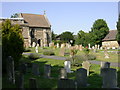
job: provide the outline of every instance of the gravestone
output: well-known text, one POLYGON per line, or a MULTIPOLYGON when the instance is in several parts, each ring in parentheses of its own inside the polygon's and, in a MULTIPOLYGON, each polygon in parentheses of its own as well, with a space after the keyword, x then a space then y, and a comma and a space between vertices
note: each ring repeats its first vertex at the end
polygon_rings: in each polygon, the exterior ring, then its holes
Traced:
POLYGON ((101 72, 102 72, 102 76, 103 82, 102 88, 117 88, 117 74, 116 69, 110 68, 103 68, 101 72))
POLYGON ((57 48, 59 48, 59 43, 57 43, 57 48))
POLYGON ((34 42, 33 41, 32 47, 35 47, 36 43, 34 42))
POLYGON ((100 47, 100 50, 103 50, 103 47, 100 47))
POLYGON ((38 53, 38 46, 36 46, 35 49, 36 53, 38 53))
POLYGON ((16 76, 16 80, 15 83, 17 88, 24 88, 24 77, 23 73, 19 72, 16 72, 15 76, 16 74, 15 78, 16 76))
POLYGON ((40 75, 39 68, 39 64, 35 63, 34 63, 32 65, 32 73, 37 76, 40 75))
POLYGON ((65 50, 64 46, 62 49, 61 47, 59 54, 60 56, 64 56, 65 50))
POLYGON ((97 46, 98 50, 100 49, 100 45, 97 46))
POLYGON ((30 78, 29 81, 29 88, 32 90, 34 89, 32 88, 37 89, 37 83, 35 78, 30 78))
POLYGON ((101 60, 101 68, 110 68, 110 62, 102 62, 101 60))
POLYGON ((115 47, 112 47, 112 49, 115 49, 115 47))
POLYGON ((107 51, 107 48, 105 48, 104 53, 105 54, 105 58, 109 58, 109 55, 107 51))
POLYGON ((69 61, 65 61, 64 64, 64 68, 65 68, 67 73, 72 73, 74 71, 71 71, 71 62, 69 61))
POLYGON ((87 70, 87 76, 89 76, 89 72, 90 66, 91 66, 89 61, 83 61, 82 65, 82 69, 83 68, 87 70))
POLYGON ((87 70, 83 68, 79 68, 81 69, 77 69, 76 74, 76 76, 77 88, 84 87, 88 86, 87 85, 87 70))
POLYGON ((91 49, 90 44, 88 44, 88 49, 91 49))
POLYGON ((44 67, 44 77, 47 78, 52 78, 50 77, 51 73, 51 65, 49 64, 45 64, 44 67))
POLYGON ((75 81, 71 79, 59 79, 58 82, 58 87, 56 88, 76 88, 75 81))
POLYGON ((110 63, 108 62, 102 62, 101 60, 101 65, 100 74, 102 77, 102 69, 106 68, 110 68, 110 63))
POLYGON ((60 71, 60 79, 67 79, 67 73, 65 68, 61 68, 60 71))
POLYGON ((65 48, 65 44, 63 44, 65 43, 61 44, 61 48, 65 48))
POLYGON ((21 65, 20 63, 19 70, 20 72, 24 74, 27 72, 27 64, 23 63, 21 65))
POLYGON ((15 84, 15 78, 14 65, 14 61, 12 57, 10 56, 9 55, 6 61, 7 65, 6 64, 7 76, 9 82, 15 84))

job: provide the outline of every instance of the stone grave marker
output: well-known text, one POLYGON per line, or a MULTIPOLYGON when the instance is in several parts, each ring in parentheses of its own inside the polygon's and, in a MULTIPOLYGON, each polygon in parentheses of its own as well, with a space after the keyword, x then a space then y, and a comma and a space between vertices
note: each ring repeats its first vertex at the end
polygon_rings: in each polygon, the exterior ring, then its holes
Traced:
POLYGON ((57 48, 59 48, 59 43, 57 43, 57 48))
POLYGON ((15 84, 15 78, 14 65, 14 61, 12 57, 10 56, 8 56, 6 63, 7 63, 6 67, 7 73, 7 77, 9 82, 15 84))
POLYGON ((23 73, 19 72, 16 72, 15 76, 16 80, 15 83, 17 88, 24 88, 24 77, 23 73))
POLYGON ((44 77, 47 78, 52 78, 50 77, 51 73, 51 65, 49 64, 45 64, 44 69, 44 77))
POLYGON ((108 62, 102 62, 101 60, 101 64, 100 67, 101 65, 100 74, 102 77, 102 69, 106 68, 110 68, 110 63, 108 62))
POLYGON ((105 54, 105 58, 109 58, 109 55, 107 51, 107 48, 105 48, 104 53, 105 54))
POLYGON ((39 68, 39 64, 35 63, 34 63, 32 65, 32 73, 37 76, 40 75, 39 68))
POLYGON ((63 48, 65 47, 61 48, 59 54, 60 56, 64 56, 65 52, 65 48, 63 48))
POLYGON ((71 62, 69 61, 65 61, 64 64, 64 68, 65 68, 67 73, 72 73, 74 71, 71 71, 71 62))
POLYGON ((76 76, 77 88, 86 87, 87 85, 87 70, 83 68, 79 68, 81 69, 77 69, 76 74, 76 76))
POLYGON ((20 72, 24 74, 27 72, 27 64, 23 63, 21 65, 20 63, 19 70, 20 72))
POLYGON ((60 71, 60 79, 67 79, 67 73, 65 68, 61 68, 60 71))
POLYGON ((102 75, 103 83, 102 88, 117 88, 117 74, 116 69, 110 68, 103 68, 102 71, 102 75))
POLYGON ((60 88, 76 88, 75 81, 71 79, 59 79, 58 82, 58 88, 57 86, 58 90, 60 88))
POLYGON ((65 44, 63 44, 65 43, 61 44, 61 48, 65 48, 65 44))
POLYGON ((37 89, 38 88, 37 83, 35 78, 30 78, 29 81, 29 88, 32 90, 34 89, 32 88, 37 89))
POLYGON ((89 74, 90 66, 91 66, 89 61, 83 61, 82 65, 82 69, 83 68, 87 70, 87 76, 89 76, 89 74))
POLYGON ((35 49, 36 53, 38 53, 38 46, 36 46, 35 49))

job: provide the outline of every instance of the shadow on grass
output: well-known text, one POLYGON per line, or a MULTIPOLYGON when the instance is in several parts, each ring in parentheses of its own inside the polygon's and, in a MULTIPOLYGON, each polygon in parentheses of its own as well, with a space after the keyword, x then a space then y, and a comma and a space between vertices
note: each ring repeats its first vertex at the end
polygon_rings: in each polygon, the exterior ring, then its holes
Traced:
POLYGON ((87 81, 89 82, 87 83, 91 85, 86 88, 101 88, 102 86, 102 78, 99 74, 92 72, 88 77, 87 81))

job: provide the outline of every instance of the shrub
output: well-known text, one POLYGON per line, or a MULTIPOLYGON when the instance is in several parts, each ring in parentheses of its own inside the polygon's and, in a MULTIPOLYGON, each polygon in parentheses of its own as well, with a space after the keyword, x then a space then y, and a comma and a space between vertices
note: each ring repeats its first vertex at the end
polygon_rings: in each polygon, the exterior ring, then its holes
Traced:
POLYGON ((42 53, 45 55, 55 55, 53 51, 49 50, 46 50, 42 53))
POLYGON ((89 54, 88 56, 88 60, 95 60, 96 58, 96 56, 92 54, 89 54))
POLYGON ((68 58, 65 60, 71 61, 71 65, 74 66, 80 66, 81 65, 83 61, 87 60, 86 56, 84 55, 74 55, 73 57, 69 58, 68 58))
POLYGON ((84 52, 87 56, 89 54, 90 50, 89 51, 88 47, 87 47, 83 49, 84 52))
POLYGON ((32 53, 29 55, 29 59, 33 60, 38 59, 41 57, 36 53, 32 53))

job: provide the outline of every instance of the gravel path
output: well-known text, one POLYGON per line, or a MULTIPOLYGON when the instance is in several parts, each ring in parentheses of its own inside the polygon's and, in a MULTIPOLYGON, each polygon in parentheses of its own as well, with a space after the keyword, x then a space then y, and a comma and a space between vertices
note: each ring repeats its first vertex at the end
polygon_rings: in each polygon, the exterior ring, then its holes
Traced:
MULTIPOLYGON (((66 60, 66 57, 54 56, 41 55, 40 56, 40 57, 45 58, 47 58, 59 60, 66 60)), ((100 65, 101 61, 91 60, 90 59, 90 63, 95 64, 96 64, 100 65)), ((120 67, 120 62, 119 64, 114 62, 110 62, 111 64, 111 66, 116 67, 120 67)), ((22 53, 25 55, 30 55, 32 53, 22 53)))

